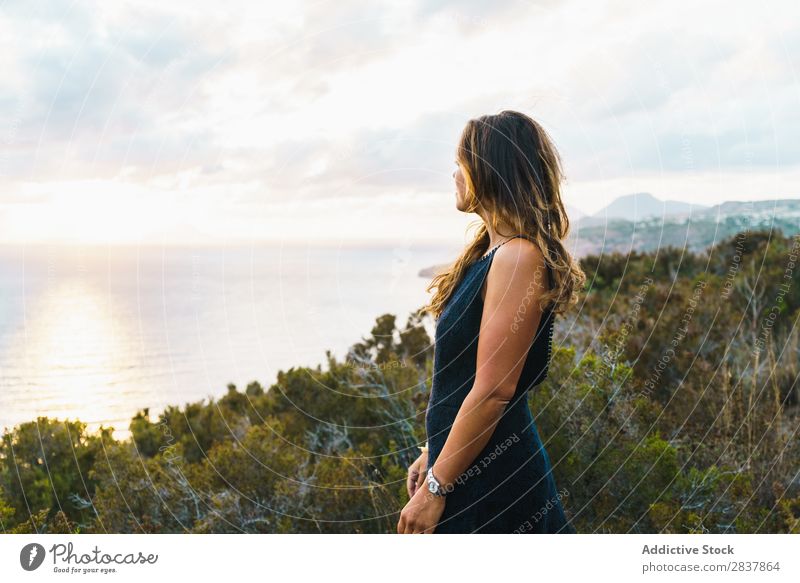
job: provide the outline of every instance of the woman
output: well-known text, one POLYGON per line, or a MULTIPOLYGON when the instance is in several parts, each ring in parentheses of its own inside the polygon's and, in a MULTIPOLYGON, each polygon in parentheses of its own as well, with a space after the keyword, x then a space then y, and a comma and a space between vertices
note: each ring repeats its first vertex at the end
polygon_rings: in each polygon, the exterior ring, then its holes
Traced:
POLYGON ((456 152, 456 208, 462 212, 477 213, 483 221, 476 236, 448 271, 436 275, 427 291, 436 290, 426 310, 436 318, 433 381, 425 422, 429 442, 409 469, 409 502, 401 512, 397 530, 401 533, 525 533, 557 533, 575 532, 565 516, 561 500, 569 491, 556 489, 550 461, 538 434, 527 401, 527 391, 545 380, 549 361, 554 317, 575 303, 586 276, 562 244, 570 225, 560 195, 562 172, 560 157, 545 130, 529 117, 511 110, 468 121, 456 152))

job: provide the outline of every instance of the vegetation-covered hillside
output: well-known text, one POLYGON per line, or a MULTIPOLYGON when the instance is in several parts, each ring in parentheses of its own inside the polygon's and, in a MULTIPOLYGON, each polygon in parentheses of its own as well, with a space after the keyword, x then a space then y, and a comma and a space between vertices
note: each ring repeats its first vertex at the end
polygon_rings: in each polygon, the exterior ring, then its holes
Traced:
MULTIPOLYGON (((743 232, 700 255, 671 247, 655 252, 584 257, 587 286, 577 310, 558 323, 550 376, 529 398, 554 468, 563 503, 578 532, 800 532, 800 391, 798 384, 800 293, 800 239, 767 232, 743 232)), ((4 435, 0 447, 0 525, 5 532, 393 532, 405 495, 405 471, 424 439, 424 413, 431 375, 432 346, 419 315, 398 326, 394 315, 380 316, 369 336, 353 346, 344 361, 328 355, 325 366, 285 370, 268 389, 254 381, 242 391, 231 385, 221 399, 171 407, 153 419, 144 408, 130 421, 131 439, 117 442, 108 430, 89 435, 81 422, 39 418, 4 435)))

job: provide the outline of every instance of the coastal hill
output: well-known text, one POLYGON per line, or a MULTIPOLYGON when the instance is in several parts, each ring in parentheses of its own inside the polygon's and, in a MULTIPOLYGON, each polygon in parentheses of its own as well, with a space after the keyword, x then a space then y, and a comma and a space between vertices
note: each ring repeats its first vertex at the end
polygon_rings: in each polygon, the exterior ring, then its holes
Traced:
POLYGON ((780 230, 784 236, 790 237, 800 232, 800 199, 783 199, 739 202, 729 201, 709 207, 671 201, 660 201, 651 195, 633 195, 618 198, 605 209, 589 217, 583 217, 574 222, 568 240, 569 247, 577 257, 612 252, 628 253, 633 250, 640 252, 646 252, 670 246, 701 252, 718 242, 743 231, 758 230, 780 230), (631 197, 635 197, 635 203, 631 204, 631 197))
MULTIPOLYGON (((545 380, 525 395, 553 463, 553 480, 563 489, 565 512, 578 533, 653 533, 674 534, 800 533, 800 439, 800 358, 800 270, 786 268, 796 261, 797 241, 770 231, 753 230, 721 241, 703 255, 675 248, 646 253, 592 255, 580 260, 589 277, 575 308, 556 320, 552 355, 545 380)), ((116 440, 110 427, 91 433, 82 421, 38 416, 0 435, 0 532, 24 534, 191 533, 396 533, 398 514, 409 498, 406 486, 408 470, 426 439, 425 422, 436 342, 427 332, 430 316, 416 312, 402 318, 384 312, 342 358, 328 350, 316 366, 295 366, 242 388, 231 384, 224 396, 168 406, 156 415, 145 400, 129 424, 130 438, 116 440)))
POLYGON ((633 222, 658 217, 672 217, 680 215, 686 215, 710 208, 708 206, 672 200, 661 200, 649 193, 644 192, 620 196, 615 199, 607 206, 590 216, 574 217, 570 213, 570 219, 579 221, 585 226, 604 223, 608 220, 625 220, 633 222))
MULTIPOLYGON (((618 197, 607 206, 592 215, 574 216, 570 213, 571 230, 567 240, 568 247, 577 258, 614 252, 627 253, 631 251, 646 252, 670 246, 701 252, 718 242, 742 231, 762 229, 779 230, 788 238, 800 233, 800 198, 757 201, 729 201, 709 207, 678 201, 660 199, 648 193, 636 193, 618 197)), ((429 278, 445 266, 437 265, 422 269, 418 276, 429 278)))

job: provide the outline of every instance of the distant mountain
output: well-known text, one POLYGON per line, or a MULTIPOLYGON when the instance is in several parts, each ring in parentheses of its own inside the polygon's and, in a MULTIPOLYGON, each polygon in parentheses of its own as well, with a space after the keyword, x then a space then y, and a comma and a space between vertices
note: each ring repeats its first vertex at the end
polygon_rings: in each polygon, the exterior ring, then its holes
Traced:
POLYGON ((570 220, 571 221, 575 221, 583 217, 587 214, 575 207, 565 203, 565 209, 570 220))
MULTIPOLYGON (((567 240, 567 247, 575 257, 612 252, 629 253, 633 249, 640 251, 649 251, 665 247, 684 247, 693 251, 702 251, 715 243, 744 231, 763 229, 780 230, 787 238, 800 234, 800 198, 793 198, 739 202, 729 201, 709 207, 671 201, 662 201, 644 192, 618 198, 599 213, 572 220, 572 227, 567 240), (644 208, 649 213, 660 204, 662 210, 634 221, 617 217, 604 218, 597 215, 611 208, 613 212, 620 212, 632 198, 638 196, 636 217, 644 208)), ((436 265, 420 270, 420 277, 430 278, 446 265, 436 265)))
POLYGON ((696 251, 701 251, 718 241, 743 231, 761 229, 777 229, 787 236, 793 236, 800 233, 800 199, 779 199, 775 200, 738 202, 729 201, 710 207, 698 207, 694 205, 690 212, 651 215, 635 221, 621 218, 600 219, 597 215, 579 220, 568 237, 568 247, 578 258, 586 255, 614 252, 628 253, 633 249, 640 251, 648 251, 667 246, 683 247, 696 251))
POLYGON ((599 211, 588 217, 582 217, 581 222, 583 226, 602 224, 609 220, 620 219, 631 221, 646 219, 650 217, 664 217, 676 215, 688 215, 708 208, 707 206, 672 200, 662 200, 645 191, 621 196, 615 199, 608 205, 599 211))
POLYGON ((782 199, 758 201, 728 201, 708 208, 697 214, 707 217, 722 217, 745 216, 749 217, 751 221, 755 221, 763 224, 770 221, 774 218, 783 219, 797 219, 796 223, 800 223, 800 198, 796 199, 782 199))
MULTIPOLYGON (((779 230, 786 236, 800 235, 800 198, 742 202, 729 201, 709 207, 675 201, 662 201, 645 192, 618 198, 607 207, 594 215, 577 218, 571 214, 571 231, 567 240, 567 248, 578 258, 588 255, 615 252, 628 253, 632 250, 649 251, 668 246, 684 247, 693 251, 701 251, 721 240, 749 230, 770 229, 779 230), (633 216, 641 216, 637 221, 613 215, 631 210, 631 204, 635 205, 633 216)), ((419 276, 429 278, 446 265, 437 265, 420 270, 419 276)))

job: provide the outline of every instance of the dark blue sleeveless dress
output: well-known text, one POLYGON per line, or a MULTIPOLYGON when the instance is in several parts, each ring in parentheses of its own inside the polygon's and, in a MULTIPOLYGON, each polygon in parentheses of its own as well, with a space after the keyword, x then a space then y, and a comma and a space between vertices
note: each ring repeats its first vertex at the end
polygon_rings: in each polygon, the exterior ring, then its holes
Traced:
MULTIPOLYGON (((557 489, 552 473, 551 463, 539 436, 527 402, 527 391, 545 379, 550 358, 554 315, 550 309, 543 313, 534 341, 527 356, 516 391, 488 443, 457 481, 454 490, 447 495, 445 509, 434 533, 574 533, 574 528, 566 519, 561 500, 569 492, 557 489)), ((498 246, 470 266, 446 305, 436 324, 432 388, 426 415, 426 428, 428 440, 428 468, 432 467, 443 447, 460 406, 472 387, 475 378, 478 340, 483 304, 480 292, 498 246)))

